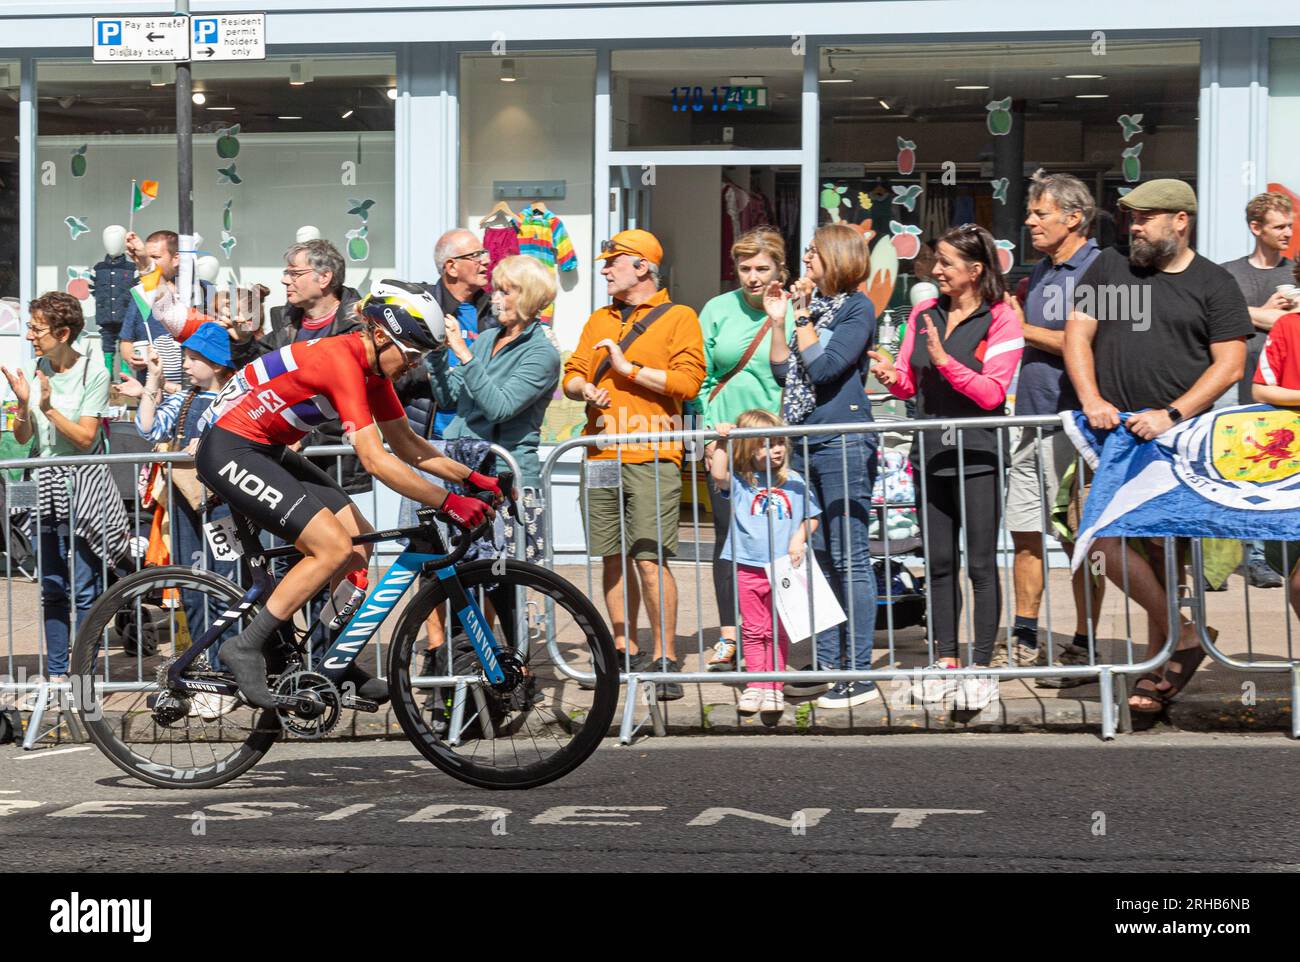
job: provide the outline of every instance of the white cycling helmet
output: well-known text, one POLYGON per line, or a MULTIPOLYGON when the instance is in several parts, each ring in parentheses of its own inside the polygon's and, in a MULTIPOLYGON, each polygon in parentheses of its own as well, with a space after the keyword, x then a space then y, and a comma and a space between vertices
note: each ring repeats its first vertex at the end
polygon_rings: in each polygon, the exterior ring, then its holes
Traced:
POLYGON ((422 351, 432 350, 445 346, 445 325, 443 311, 435 298, 420 285, 399 280, 385 279, 376 283, 361 305, 362 313, 375 322, 393 339, 408 347, 422 351))

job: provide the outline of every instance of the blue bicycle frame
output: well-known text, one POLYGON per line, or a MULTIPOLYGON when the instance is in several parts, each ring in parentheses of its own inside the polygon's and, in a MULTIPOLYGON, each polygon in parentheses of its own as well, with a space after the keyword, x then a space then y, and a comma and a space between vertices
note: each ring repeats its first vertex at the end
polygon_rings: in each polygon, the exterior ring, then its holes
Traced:
MULTIPOLYGON (((468 534, 466 543, 450 554, 430 554, 408 549, 401 554, 339 633, 321 660, 316 670, 338 686, 347 670, 421 573, 433 573, 444 583, 447 596, 480 661, 489 684, 500 684, 506 680, 498 659, 501 650, 479 605, 464 589, 456 575, 456 564, 468 550, 468 534)), ((197 656, 221 637, 232 622, 273 591, 277 582, 266 565, 270 559, 299 553, 292 545, 268 549, 263 548, 252 525, 237 513, 232 513, 238 538, 252 575, 252 585, 236 605, 222 613, 190 648, 169 667, 168 682, 173 688, 233 695, 238 690, 233 683, 217 679, 196 680, 182 677, 197 656)), ((433 539, 434 547, 446 551, 440 535, 432 527, 418 526, 377 532, 353 538, 353 545, 370 544, 418 534, 433 539)), ((281 639, 293 645, 292 628, 286 625, 281 639)))

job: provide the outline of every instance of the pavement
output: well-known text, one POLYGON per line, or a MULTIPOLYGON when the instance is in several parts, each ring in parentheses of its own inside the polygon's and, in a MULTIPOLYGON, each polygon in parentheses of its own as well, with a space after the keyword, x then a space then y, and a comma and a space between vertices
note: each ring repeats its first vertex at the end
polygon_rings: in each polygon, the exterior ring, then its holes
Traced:
MULTIPOLYGON (((893 682, 882 685, 883 698, 852 710, 826 711, 816 709, 813 697, 787 696, 787 710, 778 718, 738 715, 735 704, 744 686, 712 683, 685 686, 685 698, 663 704, 663 734, 778 734, 982 731, 1054 732, 1099 729, 1100 705, 1097 683, 1064 689, 1040 688, 1031 679, 1003 681, 998 702, 977 713, 912 706, 893 682)), ((1160 729, 1215 732, 1289 732, 1292 721, 1287 671, 1245 672, 1229 669, 1207 658, 1189 687, 1154 725, 1160 729)), ((1232 575, 1226 591, 1207 594, 1208 622, 1220 629, 1219 648, 1229 656, 1282 666, 1296 647, 1291 636, 1297 629, 1281 589, 1248 589, 1240 575, 1232 575)), ((709 568, 683 561, 672 565, 679 587, 678 650, 683 670, 700 670, 719 636, 709 568)), ((1111 585, 1095 632, 1098 655, 1119 663, 1140 660, 1145 649, 1145 617, 1111 585), (1128 624, 1133 626, 1133 643, 1126 642, 1128 624)), ((36 672, 37 585, 16 580, 0 586, 0 607, 9 607, 11 622, 0 612, 0 631, 12 623, 13 665, 36 672)), ((878 633, 874 667, 919 667, 928 663, 924 629, 914 626, 878 633)), ((1049 623, 1056 649, 1069 642, 1074 616, 1066 571, 1052 570, 1049 585, 1050 604, 1039 619, 1045 636, 1049 623)), ((374 715, 348 712, 331 737, 402 737, 397 720, 386 710, 374 715)), ((599 570, 562 566, 557 570, 600 604, 599 570)), ((394 612, 382 630, 380 644, 362 653, 362 664, 373 673, 381 667, 387 639, 398 614, 394 612)), ((811 664, 812 658, 808 642, 792 646, 790 665, 811 664)), ((639 706, 636 713, 639 735, 653 730, 648 708, 639 706)), ((69 738, 66 728, 55 728, 44 743, 62 744, 69 738)), ((153 661, 143 665, 143 677, 153 677, 153 661)), ((641 644, 649 646, 649 629, 641 628, 641 644)))
MULTIPOLYGON (((520 878, 532 871, 962 871, 1126 873, 1300 871, 1300 834, 1293 797, 1300 761, 1293 744, 1273 736, 1144 733, 1104 744, 1091 735, 985 734, 878 736, 668 737, 625 748, 609 742, 566 779, 526 792, 489 792, 468 787, 431 768, 409 745, 394 741, 278 744, 252 772, 217 789, 163 791, 133 781, 89 746, 21 754, 0 764, 0 861, 40 871, 87 872, 329 872, 501 870, 520 878)), ((1212 886, 1154 886, 1099 879, 1111 896, 1233 896, 1241 891, 1221 878, 1212 886)), ((1031 890, 1022 888, 1020 905, 1030 920, 1069 911, 1069 902, 1035 905, 1031 890)), ((1073 939, 1110 916, 1086 913, 1068 926, 1073 939)))

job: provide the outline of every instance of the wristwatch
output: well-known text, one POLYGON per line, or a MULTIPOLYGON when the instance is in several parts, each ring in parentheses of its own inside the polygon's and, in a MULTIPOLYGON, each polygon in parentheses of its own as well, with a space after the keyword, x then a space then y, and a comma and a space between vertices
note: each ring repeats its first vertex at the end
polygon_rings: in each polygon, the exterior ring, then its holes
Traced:
POLYGON ((1183 417, 1180 411, 1175 407, 1171 405, 1165 409, 1165 411, 1173 423, 1178 423, 1183 417))
POLYGON ((808 325, 812 322, 810 316, 805 314, 796 314, 794 323, 796 327, 803 327, 808 325))

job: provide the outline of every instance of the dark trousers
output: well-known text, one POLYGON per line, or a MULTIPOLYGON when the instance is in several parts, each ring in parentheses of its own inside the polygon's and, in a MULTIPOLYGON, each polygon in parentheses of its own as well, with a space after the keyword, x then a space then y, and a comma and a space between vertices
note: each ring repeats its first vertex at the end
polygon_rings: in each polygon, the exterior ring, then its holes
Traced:
POLYGON ((731 520, 731 501, 713 488, 711 482, 708 487, 715 538, 712 563, 712 573, 718 609, 720 627, 736 628, 736 590, 733 578, 733 562, 720 558, 728 537, 731 520))
MULTIPOLYGON (((925 510, 920 513, 926 545, 932 613, 932 632, 938 657, 958 657, 958 629, 962 603, 960 574, 962 523, 958 477, 927 474, 925 478, 925 510)), ((974 633, 974 664, 987 665, 991 660, 1000 620, 1000 585, 996 563, 996 551, 1001 508, 995 471, 965 477, 965 527, 967 572, 972 585, 974 633)))

